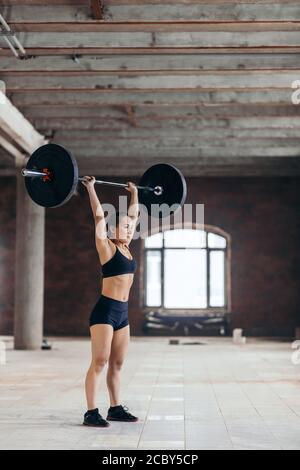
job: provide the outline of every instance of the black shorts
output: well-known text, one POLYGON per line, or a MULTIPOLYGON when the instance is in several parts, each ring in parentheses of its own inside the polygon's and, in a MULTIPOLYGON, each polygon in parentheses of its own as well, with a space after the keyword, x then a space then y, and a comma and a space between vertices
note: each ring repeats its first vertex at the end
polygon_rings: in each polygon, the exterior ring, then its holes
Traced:
POLYGON ((93 309, 90 316, 89 323, 90 327, 97 324, 110 324, 114 330, 118 330, 125 327, 129 324, 128 319, 128 301, 126 302, 121 301, 117 300, 101 295, 99 299, 93 309))

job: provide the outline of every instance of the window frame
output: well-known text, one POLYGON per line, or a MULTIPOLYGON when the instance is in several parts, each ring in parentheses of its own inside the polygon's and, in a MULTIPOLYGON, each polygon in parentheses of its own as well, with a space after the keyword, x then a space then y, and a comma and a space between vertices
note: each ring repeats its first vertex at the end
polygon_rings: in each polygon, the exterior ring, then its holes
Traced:
MULTIPOLYGON (((172 250, 184 250, 185 248, 173 247, 165 248, 164 237, 162 247, 158 248, 146 248, 145 244, 145 240, 142 240, 141 253, 142 266, 141 273, 141 283, 142 287, 141 292, 141 306, 144 312, 149 312, 154 310, 160 313, 167 314, 171 312, 180 314, 185 313, 190 313, 194 315, 208 315, 211 313, 214 317, 216 313, 221 315, 231 312, 231 239, 230 235, 218 227, 207 225, 198 227, 194 224, 190 227, 178 227, 179 230, 189 229, 205 231, 206 233, 206 247, 201 249, 206 250, 206 252, 208 270, 207 277, 207 299, 209 304, 207 308, 165 308, 164 305, 164 286, 164 277, 165 271, 164 267, 165 263, 164 256, 164 252, 169 249, 172 250), (224 259, 225 257, 224 268, 225 296, 225 307, 212 307, 210 304, 210 253, 219 251, 224 252, 224 259), (156 307, 146 306, 147 296, 147 252, 151 251, 160 252, 161 256, 161 298, 162 304, 156 307), (226 239, 226 248, 208 248, 208 234, 210 233, 221 236, 226 239)), ((202 248, 195 248, 191 247, 185 249, 192 250, 198 250, 202 248)), ((152 236, 159 232, 157 232, 150 235, 152 236)), ((170 228, 176 230, 176 227, 170 228)))

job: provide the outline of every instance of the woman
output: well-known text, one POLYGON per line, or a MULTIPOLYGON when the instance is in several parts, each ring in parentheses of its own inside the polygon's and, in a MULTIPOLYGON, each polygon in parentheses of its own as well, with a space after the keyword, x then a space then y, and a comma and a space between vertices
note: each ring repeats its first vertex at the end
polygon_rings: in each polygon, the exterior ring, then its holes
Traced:
POLYGON ((89 322, 92 346, 92 358, 90 367, 87 373, 85 385, 87 404, 87 411, 84 416, 84 425, 90 426, 105 427, 109 426, 109 421, 123 421, 130 422, 137 421, 138 418, 129 413, 127 408, 120 405, 120 371, 125 358, 129 343, 130 335, 128 320, 128 299, 136 268, 136 263, 132 258, 128 247, 133 237, 139 213, 138 198, 138 191, 134 183, 128 183, 128 191, 132 194, 128 214, 118 213, 115 217, 115 225, 110 224, 109 228, 112 234, 111 239, 107 235, 104 211, 98 198, 94 187, 95 177, 85 176, 82 182, 87 188, 94 217, 96 233, 95 239, 103 274, 102 293, 91 314, 89 322), (106 380, 110 398, 110 406, 106 420, 100 415, 96 403, 97 394, 101 372, 108 362, 108 368, 106 380))

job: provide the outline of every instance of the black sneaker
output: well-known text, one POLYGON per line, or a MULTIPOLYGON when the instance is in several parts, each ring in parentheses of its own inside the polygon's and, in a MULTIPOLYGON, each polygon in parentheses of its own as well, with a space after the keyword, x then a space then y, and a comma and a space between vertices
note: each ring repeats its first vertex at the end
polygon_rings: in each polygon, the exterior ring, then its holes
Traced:
POLYGON ((126 406, 124 407, 121 405, 111 408, 109 408, 107 418, 108 421, 116 421, 131 422, 135 422, 139 419, 128 412, 128 408, 126 406))
POLYGON ((84 420, 83 425, 95 427, 107 427, 110 425, 99 413, 98 408, 97 407, 96 409, 91 411, 87 411, 84 416, 84 420))

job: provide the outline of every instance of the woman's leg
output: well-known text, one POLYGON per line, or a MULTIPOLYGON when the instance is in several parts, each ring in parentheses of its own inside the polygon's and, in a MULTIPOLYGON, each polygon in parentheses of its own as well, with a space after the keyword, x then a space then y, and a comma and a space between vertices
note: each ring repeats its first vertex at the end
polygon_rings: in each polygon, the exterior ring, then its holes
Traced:
POLYGON ((114 332, 112 341, 111 346, 111 351, 109 359, 109 363, 106 380, 110 398, 110 403, 111 407, 120 405, 120 374, 123 363, 128 349, 130 338, 130 329, 129 325, 114 332))
POLYGON ((100 375, 105 365, 108 361, 110 354, 113 335, 113 326, 106 324, 99 324, 91 326, 90 330, 91 334, 92 356, 92 361, 85 380, 85 386, 87 405, 87 409, 91 410, 96 408, 97 392, 99 387, 100 375))

